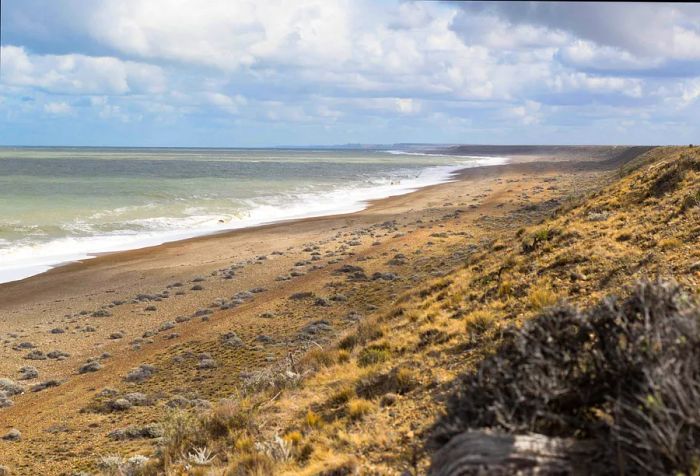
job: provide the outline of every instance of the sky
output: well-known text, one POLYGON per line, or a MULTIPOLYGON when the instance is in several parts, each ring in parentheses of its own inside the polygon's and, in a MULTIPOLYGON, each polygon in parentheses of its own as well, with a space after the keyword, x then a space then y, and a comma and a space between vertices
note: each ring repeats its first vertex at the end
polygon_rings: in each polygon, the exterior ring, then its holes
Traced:
POLYGON ((683 144, 700 142, 700 4, 539 3, 535 2, 470 3, 346 0, 3 0, 0 70, 0 145, 38 145, 248 147, 319 144, 463 143, 482 144, 683 144))

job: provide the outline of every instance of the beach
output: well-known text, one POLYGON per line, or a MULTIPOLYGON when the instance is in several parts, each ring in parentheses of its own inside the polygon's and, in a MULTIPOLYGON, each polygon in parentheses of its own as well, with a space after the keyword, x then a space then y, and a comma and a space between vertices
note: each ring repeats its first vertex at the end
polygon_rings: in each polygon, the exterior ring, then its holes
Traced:
POLYGON ((86 261, 68 264, 23 280, 0 285, 0 377, 17 378, 20 367, 31 365, 37 369, 40 377, 23 382, 26 392, 15 397, 13 406, 0 410, 2 429, 20 428, 23 439, 11 445, 0 441, 1 463, 12 466, 19 474, 59 474, 67 468, 92 467, 96 457, 136 448, 137 443, 119 441, 107 436, 117 428, 157 421, 170 399, 179 395, 213 402, 236 392, 244 373, 279 364, 310 347, 310 340, 321 347, 355 325, 365 316, 386 310, 396 297, 419 282, 441 275, 464 261, 464 248, 533 224, 574 193, 584 193, 599 186, 618 165, 610 158, 592 157, 572 162, 563 157, 529 157, 521 160, 514 156, 511 164, 463 169, 450 182, 426 187, 408 194, 373 201, 363 211, 295 220, 219 233, 135 250, 102 255, 86 261), (100 412, 94 408, 105 388, 131 387, 123 377, 143 363, 154 364, 160 371, 138 389, 159 403, 126 412, 100 412), (219 367, 209 373, 185 368, 174 356, 212 353, 219 367), (234 351, 222 350, 216 344, 231 331, 246 345, 234 351), (100 363, 98 372, 78 370, 91 359, 100 363), (31 391, 33 385, 51 381, 45 390, 31 391))

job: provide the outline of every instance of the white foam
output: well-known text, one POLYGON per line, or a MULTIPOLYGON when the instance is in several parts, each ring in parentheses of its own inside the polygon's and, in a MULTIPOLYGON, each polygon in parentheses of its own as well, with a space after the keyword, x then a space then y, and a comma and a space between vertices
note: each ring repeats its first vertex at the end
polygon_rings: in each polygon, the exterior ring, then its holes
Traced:
POLYGON ((226 216, 206 214, 182 218, 160 217, 133 221, 152 231, 138 232, 125 230, 107 234, 84 237, 65 237, 42 243, 20 244, 0 250, 0 284, 23 279, 49 270, 59 265, 92 258, 99 254, 137 249, 209 234, 287 220, 355 212, 365 209, 369 201, 405 194, 427 186, 451 181, 456 171, 471 167, 505 164, 509 159, 502 157, 485 157, 463 156, 470 159, 459 165, 427 167, 411 178, 377 181, 376 185, 340 188, 324 193, 310 193, 270 197, 266 204, 250 200, 248 211, 242 216, 226 216))

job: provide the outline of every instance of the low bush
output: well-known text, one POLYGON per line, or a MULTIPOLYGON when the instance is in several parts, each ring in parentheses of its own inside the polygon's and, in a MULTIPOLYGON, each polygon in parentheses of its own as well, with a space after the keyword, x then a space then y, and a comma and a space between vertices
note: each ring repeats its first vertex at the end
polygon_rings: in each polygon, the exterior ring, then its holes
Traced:
POLYGON ((700 189, 688 193, 681 202, 680 209, 680 213, 685 213, 690 210, 694 208, 700 208, 700 189))
POLYGON ((255 426, 258 404, 253 400, 249 398, 239 398, 237 399, 223 399, 216 405, 208 417, 203 422, 205 429, 212 435, 216 437, 223 437, 235 432, 247 430, 251 432, 255 430, 255 426))
POLYGON ((208 435, 203 426, 203 420, 193 413, 180 410, 176 410, 167 414, 163 422, 163 460, 167 464, 178 459, 190 449, 197 446, 206 446, 208 435))
POLYGON ((391 352, 387 345, 371 345, 361 350, 357 359, 358 366, 365 367, 387 361, 391 356, 391 352))
POLYGON ((333 393, 329 399, 329 403, 333 405, 338 405, 343 404, 347 402, 355 396, 355 392, 353 388, 349 386, 345 386, 340 388, 333 393))
POLYGON ((465 321, 465 328, 468 335, 478 336, 483 334, 495 325, 495 315, 487 310, 477 310, 468 315, 465 321))
POLYGON ((684 178, 688 170, 700 171, 700 161, 690 155, 683 155, 681 158, 667 165, 658 176, 654 177, 648 191, 648 196, 650 196, 658 198, 674 190, 684 178))
POLYGON ((357 381, 355 391, 357 395, 363 398, 372 399, 389 393, 400 394, 404 394, 410 391, 419 385, 419 377, 418 372, 408 367, 403 366, 394 368, 388 372, 373 372, 357 381))
POLYGON ((362 322, 358 325, 357 334, 357 339, 360 344, 364 344, 381 338, 384 334, 380 325, 376 321, 372 320, 367 320, 362 322))
POLYGON ((483 362, 476 372, 461 377, 457 391, 449 400, 446 413, 433 428, 430 442, 433 448, 441 447, 457 434, 474 428, 498 428, 515 433, 534 432, 555 436, 591 439, 597 448, 595 474, 697 474, 700 457, 700 421, 697 411, 700 401, 700 307, 675 284, 666 282, 645 283, 639 284, 625 303, 610 297, 585 313, 564 305, 549 308, 539 316, 528 321, 521 329, 509 328, 498 352, 483 362))
POLYGON ((323 421, 320 415, 311 410, 308 410, 304 418, 306 426, 312 429, 319 428, 323 425, 323 421))
POLYGON ((548 307, 555 305, 558 301, 560 297, 548 286, 542 285, 532 287, 528 295, 528 301, 532 309, 536 311, 540 311, 548 307))
POLYGON ((347 403, 347 411, 348 417, 352 420, 357 420, 362 418, 370 413, 374 410, 374 405, 371 401, 359 398, 351 400, 347 403))

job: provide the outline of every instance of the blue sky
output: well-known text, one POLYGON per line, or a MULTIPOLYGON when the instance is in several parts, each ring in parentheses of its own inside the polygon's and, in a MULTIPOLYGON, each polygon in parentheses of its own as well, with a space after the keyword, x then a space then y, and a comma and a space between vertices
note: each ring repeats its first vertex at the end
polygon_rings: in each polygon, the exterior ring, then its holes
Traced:
POLYGON ((700 4, 458 3, 343 0, 248 1, 216 0, 6 0, 2 2, 2 59, 0 75, 0 145, 235 146, 414 142, 519 144, 558 143, 593 144, 664 144, 700 142, 700 4))

